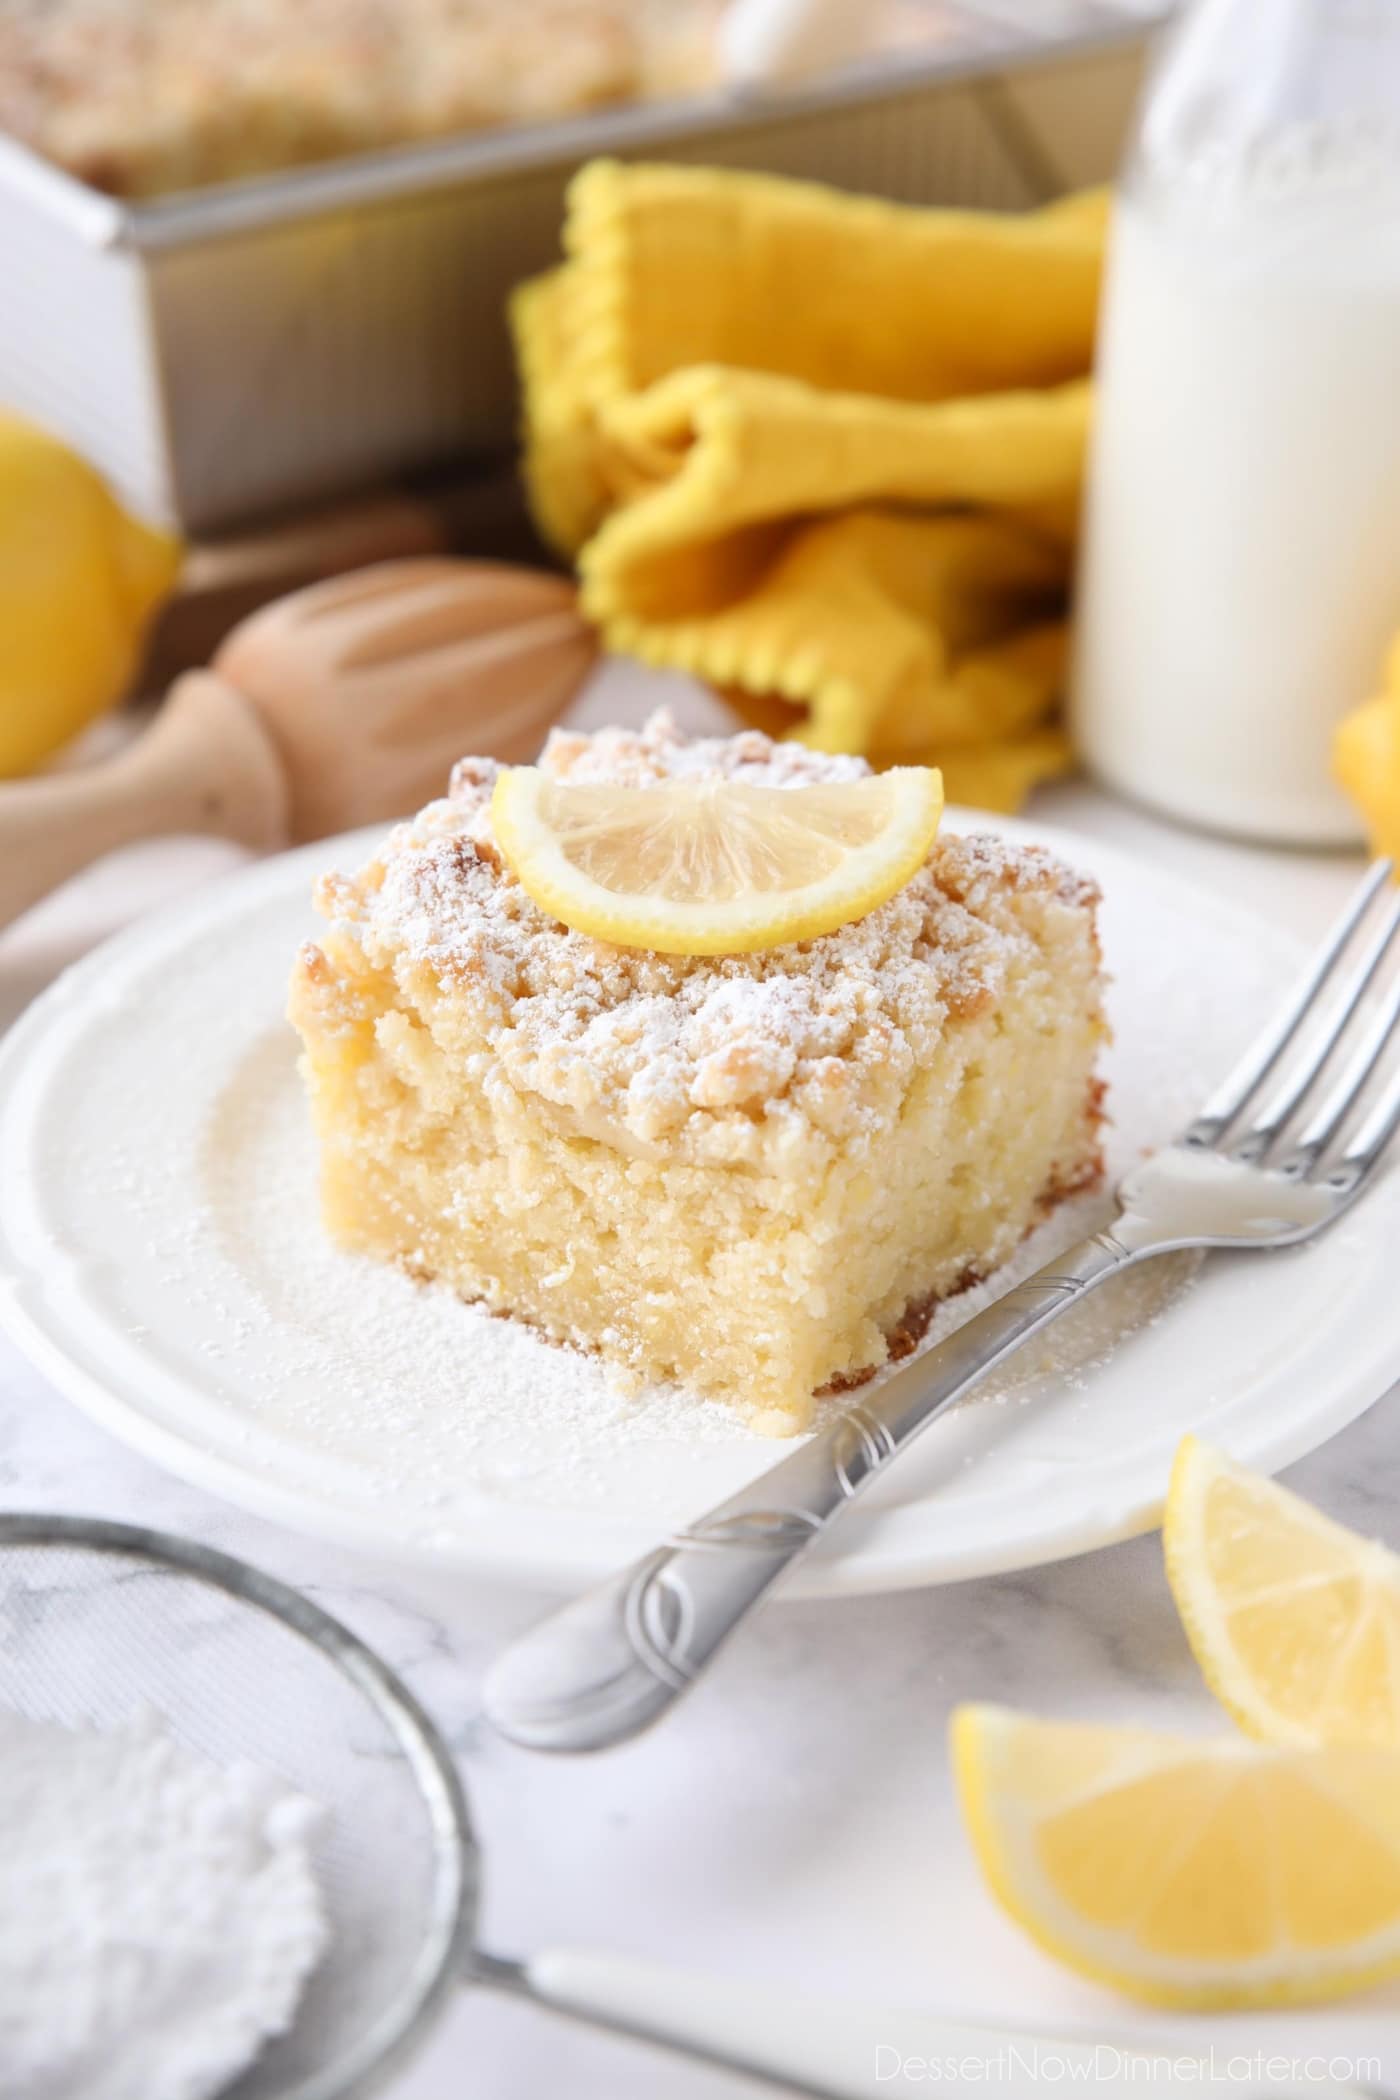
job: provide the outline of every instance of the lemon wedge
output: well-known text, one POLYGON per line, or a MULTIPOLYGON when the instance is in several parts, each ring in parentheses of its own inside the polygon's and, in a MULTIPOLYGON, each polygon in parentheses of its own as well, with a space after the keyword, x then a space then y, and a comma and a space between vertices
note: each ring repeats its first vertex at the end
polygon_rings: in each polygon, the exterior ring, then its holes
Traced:
POLYGON ((1400 1972, 1400 1753, 1357 1745, 1301 1751, 1260 1747, 1238 1738, 1201 1741, 1142 1731, 1047 1722, 991 1706, 970 1706, 953 1716, 953 1755, 963 1809, 982 1870, 1001 1905, 1041 1946, 1081 1974, 1157 2004, 1199 2008, 1282 2004, 1337 1996, 1400 1972))
POLYGON ((1164 1541, 1168 1576, 1193 1652, 1212 1690, 1246 1732, 1271 1742, 1303 1746, 1331 1742, 1371 1743, 1400 1749, 1400 1557, 1332 1521, 1290 1491, 1242 1467, 1191 1436, 1178 1449, 1166 1507, 1164 1541))
POLYGON ((824 934, 863 916, 894 894, 921 866, 935 837, 942 808, 942 776, 930 768, 901 768, 860 780, 783 789, 728 779, 672 780, 649 786, 567 783, 527 767, 507 770, 497 780, 491 808, 496 838, 510 866, 534 902, 569 927, 620 946, 689 955, 749 952, 824 934))

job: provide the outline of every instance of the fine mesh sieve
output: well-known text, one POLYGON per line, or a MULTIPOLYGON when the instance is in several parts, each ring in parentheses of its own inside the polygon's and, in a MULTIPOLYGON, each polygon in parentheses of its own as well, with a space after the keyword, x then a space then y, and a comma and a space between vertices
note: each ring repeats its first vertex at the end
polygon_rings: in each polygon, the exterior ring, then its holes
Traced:
MULTIPOLYGON (((458 1983, 475 1982, 816 2100, 877 2100, 893 2050, 918 2061, 975 2057, 988 2068, 1021 2061, 1007 2050, 1052 2049, 1057 2064, 1099 2062, 1093 2040, 1038 2038, 902 2010, 791 1997, 758 1984, 680 1974, 633 1958, 555 1950, 519 1962, 486 1953, 474 1944, 479 1862, 464 1792, 445 1743, 406 1686, 345 1627, 289 1587, 213 1549, 145 1529, 78 1518, 0 1515, 0 1708, 71 1727, 112 1728, 152 1708, 176 1737, 220 1766, 244 1759, 276 1774, 329 1811, 314 1841, 314 1866, 331 1929, 327 1950, 307 1985, 292 2031, 271 2043, 223 2100, 356 2100, 380 2090, 458 1983)), ((1196 2095, 1224 2090, 1213 2077, 1185 2077, 1178 2056, 1172 2090, 1196 2095)), ((1308 2082, 1309 2100, 1359 2100, 1360 2086, 1308 2082)), ((1018 2092, 1021 2071, 979 2079, 978 2092, 1018 2092)))
POLYGON ((730 2008, 707 2003, 704 1983, 603 1956, 553 1954, 526 1964, 487 1954, 474 1945, 479 1860, 465 1796, 449 1751, 428 1716, 391 1670, 347 1629, 296 1591, 230 1556, 148 1529, 80 1518, 0 1515, 0 1708, 71 1727, 111 1728, 153 1710, 176 1738, 222 1767, 242 1760, 272 1772, 327 1811, 313 1843, 313 1863, 330 1928, 327 1948, 302 1997, 292 2030, 268 2045, 225 2100, 359 2100, 380 2090, 457 1983, 479 1982, 695 2057, 763 2076, 819 2100, 848 2091, 786 2070, 786 2043, 772 2056, 763 2008, 744 2003, 738 2035, 723 2039, 730 2008))
POLYGON ((296 1592, 221 1553, 137 1528, 50 1517, 0 1517, 0 1704, 29 1718, 75 1726, 118 1727, 144 1706, 156 1710, 176 1737, 222 1766, 243 1759, 276 1773, 329 1811, 314 1846, 314 1866, 331 1928, 328 1949, 309 1982, 292 2031, 269 2045, 232 2091, 241 2100, 341 2100, 369 2091, 431 2016, 470 1948, 476 1893, 475 1854, 465 1797, 446 1748, 406 1688, 348 1631, 296 1592))

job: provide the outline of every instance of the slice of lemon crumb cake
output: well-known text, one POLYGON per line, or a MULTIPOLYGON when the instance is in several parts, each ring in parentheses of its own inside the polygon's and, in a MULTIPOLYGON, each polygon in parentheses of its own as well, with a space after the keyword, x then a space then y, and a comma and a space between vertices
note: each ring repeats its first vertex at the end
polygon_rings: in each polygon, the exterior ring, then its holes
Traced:
MULTIPOLYGON (((853 1383, 908 1346, 934 1301, 1000 1264, 1048 1208, 1101 1173, 1096 1053, 1104 1034, 1094 886, 1048 854, 983 835, 930 839, 938 810, 914 784, 892 793, 882 842, 875 796, 810 796, 804 806, 835 852, 762 845, 651 850, 651 878, 613 844, 560 847, 543 784, 620 790, 729 782, 745 790, 829 789, 871 780, 863 762, 772 742, 757 733, 688 742, 662 714, 640 731, 552 735, 531 792, 549 836, 501 819, 500 768, 465 759, 445 797, 396 830, 358 875, 325 877, 315 897, 328 928, 297 960, 290 997, 321 1146, 325 1222, 341 1243, 394 1260, 650 1380, 669 1380, 736 1404, 759 1430, 782 1435, 805 1427, 820 1388, 853 1383), (759 917, 774 944, 737 952, 662 952, 662 942, 742 944, 759 917), (593 886, 574 910, 570 852, 593 886)), ((761 834, 776 797, 739 797, 761 834)), ((725 795, 717 790, 703 821, 723 827, 725 795)))

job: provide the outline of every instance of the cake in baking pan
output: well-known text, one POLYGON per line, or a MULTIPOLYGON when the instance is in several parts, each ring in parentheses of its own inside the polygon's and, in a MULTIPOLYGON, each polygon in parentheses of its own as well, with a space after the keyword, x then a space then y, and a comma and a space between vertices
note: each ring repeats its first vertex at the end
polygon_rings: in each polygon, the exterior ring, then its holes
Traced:
POLYGON ((130 198, 147 197, 473 129, 543 121, 601 106, 685 91, 710 82, 718 0, 356 0, 4 0, 0 7, 0 127, 94 187, 130 198))

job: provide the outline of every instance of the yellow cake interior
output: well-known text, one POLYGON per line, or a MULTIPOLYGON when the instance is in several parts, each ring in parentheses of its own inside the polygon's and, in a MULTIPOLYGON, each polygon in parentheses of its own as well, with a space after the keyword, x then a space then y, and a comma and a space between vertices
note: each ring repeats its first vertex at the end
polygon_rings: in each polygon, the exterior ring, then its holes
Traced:
MULTIPOLYGON (((359 876, 324 882, 317 898, 328 930, 297 959, 291 1002, 321 1146, 326 1224, 343 1245, 391 1259, 607 1360, 636 1381, 670 1380, 734 1404, 760 1429, 782 1435, 805 1427, 820 1388, 856 1380, 902 1348, 930 1302, 1001 1263, 1047 1208, 1100 1173, 1097 1051, 1104 1033, 1093 887, 1047 855, 986 837, 942 838, 913 882, 852 927, 755 956, 698 958, 641 954, 587 939, 540 914, 503 863, 490 835, 490 764, 460 766, 448 797, 396 832, 359 876)), ((859 773, 860 761, 822 757, 754 735, 688 744, 663 716, 638 733, 554 737, 542 762, 565 778, 646 781, 709 769, 780 784, 859 773)))

